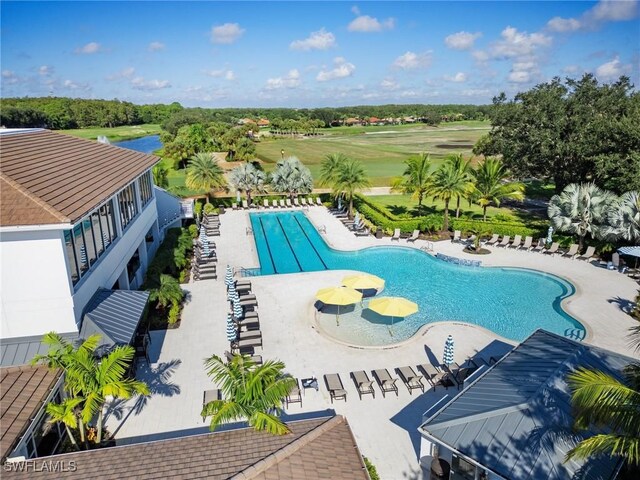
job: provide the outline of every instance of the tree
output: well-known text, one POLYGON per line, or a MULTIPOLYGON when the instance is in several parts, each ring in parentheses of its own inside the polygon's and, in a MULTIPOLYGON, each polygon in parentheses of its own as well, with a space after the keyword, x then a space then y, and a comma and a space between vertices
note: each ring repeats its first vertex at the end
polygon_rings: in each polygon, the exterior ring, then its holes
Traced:
POLYGON ((186 174, 185 183, 187 187, 193 190, 205 190, 207 194, 206 202, 209 203, 209 194, 212 189, 217 188, 222 188, 226 186, 226 181, 223 175, 223 171, 212 153, 198 153, 189 162, 186 174))
MULTIPOLYGON (((606 432, 589 437, 578 443, 567 455, 567 459, 583 459, 591 456, 604 454, 614 457, 623 457, 631 466, 640 467, 640 363, 634 361, 624 369, 624 379, 621 381, 600 371, 581 368, 568 374, 567 380, 572 392, 572 405, 575 411, 574 424, 579 429, 587 429, 591 426, 604 428, 606 432)), ((630 337, 638 350, 640 346, 640 329, 636 328, 632 329, 630 337)))
POLYGON ((48 416, 50 417, 48 421, 50 423, 63 423, 69 438, 74 447, 79 450, 79 447, 72 431, 78 428, 79 421, 77 409, 84 399, 80 397, 67 397, 59 404, 52 402, 48 403, 45 408, 48 416))
POLYGON ((403 174, 403 177, 399 177, 393 180, 392 185, 392 190, 411 195, 418 200, 418 210, 422 211, 422 203, 425 196, 429 193, 432 186, 433 175, 431 171, 431 162, 429 154, 422 152, 418 156, 410 158, 404 162, 407 166, 403 174))
POLYGON ((214 400, 203 406, 202 417, 211 417, 210 427, 212 431, 220 425, 231 421, 246 420, 250 426, 259 431, 265 430, 271 434, 282 435, 290 432, 289 428, 279 417, 282 411, 282 401, 295 385, 295 380, 290 376, 284 374, 285 365, 279 361, 270 360, 261 365, 257 365, 246 356, 234 355, 227 364, 220 357, 213 355, 204 361, 207 373, 220 388, 222 392, 222 400, 214 400))
POLYGON ((462 170, 453 162, 445 162, 433 175, 431 191, 435 199, 439 199, 443 200, 445 205, 444 210, 444 215, 443 230, 447 232, 449 225, 449 204, 452 198, 464 195, 469 192, 470 183, 466 173, 462 170))
POLYGON ((637 191, 630 191, 625 193, 620 197, 619 201, 615 203, 609 211, 608 218, 609 224, 612 225, 616 235, 630 241, 636 241, 640 242, 640 193, 637 191))
POLYGON ((143 382, 126 377, 127 370, 133 359, 135 351, 132 346, 116 346, 104 357, 98 358, 96 351, 100 344, 100 335, 92 335, 81 343, 77 348, 54 332, 50 332, 43 337, 43 342, 49 346, 49 350, 47 354, 35 356, 31 362, 44 364, 51 368, 63 368, 65 387, 71 398, 82 398, 80 419, 81 437, 85 426, 97 415, 97 443, 102 443, 103 419, 104 405, 107 397, 127 399, 136 394, 148 395, 149 391, 147 385, 143 382))
POLYGON ((171 304, 178 304, 182 301, 184 294, 177 279, 176 279, 170 275, 162 274, 160 277, 160 283, 158 287, 150 290, 149 299, 152 301, 157 301, 157 309, 163 309, 171 304))
MULTIPOLYGON (((186 125, 180 128, 173 140, 167 142, 164 146, 164 154, 180 163, 187 159, 191 158, 200 153, 213 151, 215 147, 214 141, 204 124, 198 123, 191 125, 186 125)), ((162 141, 168 140, 165 136, 162 141)))
POLYGON ((153 167, 152 171, 154 183, 157 186, 166 190, 169 186, 168 177, 168 169, 161 164, 158 164, 153 167))
POLYGON ((287 193, 292 200, 297 194, 307 194, 312 192, 313 188, 313 180, 310 172, 308 168, 302 164, 298 158, 294 157, 289 157, 279 161, 271 175, 271 184, 274 191, 281 193, 287 193))
POLYGON ((348 216, 353 217, 353 199, 356 193, 360 190, 370 186, 370 182, 363 165, 362 162, 348 158, 340 163, 336 175, 333 185, 334 195, 343 194, 348 202, 348 216))
POLYGON ((499 159, 487 158, 478 165, 478 166, 472 173, 475 180, 471 196, 475 202, 483 208, 483 220, 486 221, 486 215, 487 207, 492 204, 498 207, 504 199, 524 200, 524 185, 519 182, 509 182, 506 180, 510 177, 510 173, 499 159))
POLYGON ((319 184, 321 186, 331 186, 335 181, 338 170, 340 165, 345 162, 348 158, 344 153, 332 153, 326 155, 321 164, 319 184))
POLYGON ((473 184, 471 181, 471 173, 472 169, 470 160, 465 160, 461 154, 452 154, 445 158, 446 162, 451 163, 454 169, 459 172, 460 177, 466 181, 466 191, 456 194, 456 218, 459 218, 461 198, 470 194, 473 189, 473 184))
POLYGON ((249 205, 252 203, 252 192, 261 193, 266 192, 265 186, 266 182, 266 174, 262 171, 257 169, 250 163, 245 163, 235 168, 230 172, 229 179, 229 184, 237 190, 245 192, 247 197, 247 201, 249 205))
POLYGON ((615 199, 612 193, 601 189, 593 183, 574 184, 567 185, 560 195, 554 195, 549 202, 548 213, 552 226, 557 230, 577 235, 579 239, 579 246, 582 250, 585 236, 590 233, 593 238, 603 238, 608 230, 607 217, 609 209, 615 199))

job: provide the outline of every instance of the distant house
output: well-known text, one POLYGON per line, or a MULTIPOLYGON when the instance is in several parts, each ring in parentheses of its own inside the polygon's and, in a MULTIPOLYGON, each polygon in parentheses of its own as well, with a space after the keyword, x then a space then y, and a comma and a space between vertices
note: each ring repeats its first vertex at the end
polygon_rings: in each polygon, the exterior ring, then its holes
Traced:
POLYGON ((239 119, 237 122, 238 125, 244 125, 250 123, 255 123, 255 121, 253 119, 249 118, 242 118, 244 119, 239 119))
POLYGON ((361 125, 362 123, 360 119, 352 117, 351 117, 344 120, 344 124, 350 126, 357 125, 361 125))
POLYGON ((382 124, 382 120, 377 117, 374 116, 369 118, 368 123, 371 125, 378 125, 382 124))
POLYGON ((268 119, 260 118, 262 119, 258 120, 257 125, 260 127, 267 127, 270 125, 270 121, 268 119))
POLYGON ((419 431, 423 437, 421 465, 429 464, 435 453, 451 467, 451 479, 470 480, 498 479, 519 480, 582 479, 587 480, 605 480, 615 478, 621 463, 609 457, 595 457, 585 461, 565 461, 565 456, 572 445, 567 439, 567 433, 572 433, 573 418, 566 375, 579 367, 599 370, 618 378, 622 378, 622 369, 634 359, 606 350, 574 341, 543 330, 538 330, 490 368, 473 376, 464 390, 443 406, 438 405, 426 413, 419 431))

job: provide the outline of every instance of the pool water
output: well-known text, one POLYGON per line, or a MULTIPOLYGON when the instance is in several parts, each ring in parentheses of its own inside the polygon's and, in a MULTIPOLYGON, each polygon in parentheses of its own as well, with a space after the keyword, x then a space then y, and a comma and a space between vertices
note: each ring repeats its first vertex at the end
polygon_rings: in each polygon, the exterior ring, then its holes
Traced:
POLYGON ((385 279, 384 296, 402 296, 418 304, 419 312, 404 319, 393 319, 377 315, 359 305, 349 308, 343 307, 340 317, 340 326, 336 326, 336 316, 323 315, 321 321, 330 334, 344 341, 366 345, 382 345, 396 343, 410 337, 425 324, 441 321, 460 321, 478 325, 509 339, 522 341, 539 327, 561 335, 584 338, 584 327, 559 307, 562 299, 574 293, 574 287, 563 279, 536 271, 512 268, 489 268, 460 266, 445 262, 414 248, 400 247, 372 247, 350 252, 331 249, 302 211, 289 212, 250 213, 250 219, 260 263, 259 275, 265 275, 326 270, 353 270, 367 272, 385 279))

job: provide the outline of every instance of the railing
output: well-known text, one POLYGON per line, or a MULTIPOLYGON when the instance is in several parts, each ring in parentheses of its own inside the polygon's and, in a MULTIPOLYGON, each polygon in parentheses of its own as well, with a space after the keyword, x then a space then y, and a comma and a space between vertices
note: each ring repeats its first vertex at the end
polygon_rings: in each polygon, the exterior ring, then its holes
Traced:
POLYGON ((260 276, 261 272, 260 273, 260 268, 250 268, 240 267, 239 272, 241 277, 249 277, 260 276))
POLYGON ((318 227, 317 230, 320 233, 325 233, 326 235, 326 226, 324 225, 322 225, 318 227))
POLYGON ((420 250, 427 252, 433 252, 434 250, 434 246, 433 242, 429 241, 426 241, 426 245, 420 248, 420 250))
POLYGON ((246 235, 249 236, 253 234, 253 231, 251 227, 247 227, 246 230, 246 235))
POLYGON ((437 253, 436 258, 440 259, 449 263, 463 266, 478 267, 482 266, 482 262, 479 260, 462 259, 455 257, 446 255, 441 253, 437 253))

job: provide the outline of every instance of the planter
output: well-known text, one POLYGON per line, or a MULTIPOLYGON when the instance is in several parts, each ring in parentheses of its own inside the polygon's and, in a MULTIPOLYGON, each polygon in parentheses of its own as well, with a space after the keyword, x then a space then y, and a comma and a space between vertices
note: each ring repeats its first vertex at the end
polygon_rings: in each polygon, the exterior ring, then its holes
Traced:
POLYGON ((375 233, 375 238, 379 239, 383 238, 383 231, 381 229, 377 229, 375 233))
POLYGON ((468 246, 463 249, 464 253, 466 253, 474 255, 487 255, 491 253, 492 252, 488 249, 481 247, 477 250, 472 246, 468 246))

